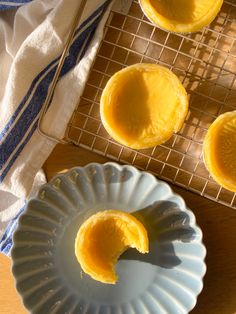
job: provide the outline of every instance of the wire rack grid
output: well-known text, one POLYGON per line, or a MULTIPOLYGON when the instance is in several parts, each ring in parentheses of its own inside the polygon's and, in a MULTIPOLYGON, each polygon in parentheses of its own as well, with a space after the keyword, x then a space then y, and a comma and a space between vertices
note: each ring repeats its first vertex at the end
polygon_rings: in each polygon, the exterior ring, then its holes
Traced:
POLYGON ((196 33, 186 35, 169 33, 154 26, 144 15, 137 0, 133 2, 127 15, 111 12, 105 27, 105 33, 83 94, 68 126, 66 138, 75 144, 120 162, 134 165, 141 169, 151 172, 163 179, 195 192, 215 201, 236 209, 236 193, 228 191, 218 185, 211 177, 206 169, 203 161, 202 146, 207 129, 217 116, 228 111, 236 110, 236 0, 224 1, 221 12, 211 25, 196 33), (154 63, 162 64, 172 70, 180 79, 184 85, 190 97, 190 108, 189 113, 181 131, 164 144, 151 149, 141 150, 134 150, 123 146, 114 141, 107 133, 101 123, 99 111, 99 102, 102 91, 109 78, 117 71, 125 67, 139 62, 154 63))

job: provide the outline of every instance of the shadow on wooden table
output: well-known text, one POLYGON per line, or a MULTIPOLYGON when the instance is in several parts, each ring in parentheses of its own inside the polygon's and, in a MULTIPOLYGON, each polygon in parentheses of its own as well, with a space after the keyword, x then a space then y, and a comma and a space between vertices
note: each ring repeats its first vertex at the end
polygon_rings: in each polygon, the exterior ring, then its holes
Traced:
POLYGON ((197 305, 190 314, 232 314, 236 313, 236 299, 235 295, 236 287, 236 255, 235 251, 236 245, 236 234, 235 230, 236 224, 236 211, 226 207, 204 199, 194 194, 188 192, 174 186, 174 190, 180 194, 185 198, 186 202, 193 211, 196 217, 197 221, 203 232, 203 241, 206 246, 207 250, 206 265, 207 263, 207 272, 204 278, 204 287, 202 293, 199 295, 197 305))

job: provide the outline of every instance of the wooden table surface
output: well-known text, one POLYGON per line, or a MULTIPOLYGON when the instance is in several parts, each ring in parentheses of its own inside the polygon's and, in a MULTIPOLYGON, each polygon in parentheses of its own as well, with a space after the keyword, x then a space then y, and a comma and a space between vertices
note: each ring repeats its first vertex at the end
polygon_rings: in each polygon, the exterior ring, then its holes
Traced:
MULTIPOLYGON (((172 186, 175 192, 179 193, 185 200, 187 204, 195 214, 197 221, 203 232, 204 240, 207 250, 207 256, 206 260, 207 268, 207 272, 204 281, 204 288, 198 299, 197 305, 191 313, 196 314, 232 314, 236 313, 236 211, 208 200, 178 187, 172 186)), ((44 169, 49 180, 56 174, 64 171, 74 166, 83 165, 93 161, 104 163, 109 159, 105 158, 71 145, 57 145, 53 152, 44 165, 44 169)), ((0 254, 0 314, 21 314, 26 313, 14 288, 14 282, 10 270, 10 259, 7 258, 0 254)), ((51 313, 41 313, 45 314, 51 313)))

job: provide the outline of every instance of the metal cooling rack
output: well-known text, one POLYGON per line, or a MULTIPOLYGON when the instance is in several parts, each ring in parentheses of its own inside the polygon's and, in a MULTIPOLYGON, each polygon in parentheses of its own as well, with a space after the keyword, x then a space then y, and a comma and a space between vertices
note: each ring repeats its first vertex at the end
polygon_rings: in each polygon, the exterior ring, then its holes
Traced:
POLYGON ((134 165, 140 168, 151 172, 163 179, 195 192, 215 201, 236 209, 236 194, 226 190, 218 185, 210 176, 204 165, 202 154, 202 145, 207 129, 219 114, 236 109, 236 0, 224 1, 221 12, 212 24, 201 31, 193 34, 185 35, 169 33, 154 27, 143 14, 137 1, 133 1, 129 13, 125 16, 115 12, 111 12, 106 25, 104 37, 102 42, 82 97, 67 129, 67 140, 85 148, 120 162, 134 165), (99 112, 99 102, 102 91, 109 78, 117 71, 127 66, 139 62, 159 63, 167 66, 180 78, 190 96, 190 108, 188 116, 181 131, 164 144, 151 149, 137 151, 123 146, 114 141, 107 133, 101 123, 99 112))

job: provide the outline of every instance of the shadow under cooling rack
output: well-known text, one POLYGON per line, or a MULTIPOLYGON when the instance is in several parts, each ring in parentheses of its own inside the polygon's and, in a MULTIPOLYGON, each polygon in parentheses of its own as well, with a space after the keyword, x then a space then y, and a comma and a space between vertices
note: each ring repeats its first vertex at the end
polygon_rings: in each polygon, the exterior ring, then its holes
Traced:
POLYGON ((143 14, 137 1, 134 0, 127 16, 111 12, 106 25, 105 33, 83 94, 67 129, 67 139, 75 144, 108 157, 117 161, 134 165, 141 169, 149 171, 161 178, 228 206, 236 209, 236 194, 226 190, 218 185, 210 176, 204 165, 202 153, 202 145, 207 129, 219 114, 229 111, 236 110, 236 82, 235 78, 236 62, 236 1, 224 1, 221 12, 211 25, 196 33, 186 35, 169 33, 158 28, 148 21, 143 14), (99 111, 99 102, 102 91, 109 78, 117 71, 125 67, 139 62, 158 63, 168 67, 178 76, 184 85, 190 97, 190 108, 189 113, 181 131, 164 144, 153 148, 139 151, 130 149, 119 144, 110 138, 101 123, 99 111))

